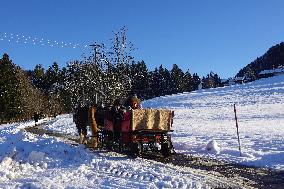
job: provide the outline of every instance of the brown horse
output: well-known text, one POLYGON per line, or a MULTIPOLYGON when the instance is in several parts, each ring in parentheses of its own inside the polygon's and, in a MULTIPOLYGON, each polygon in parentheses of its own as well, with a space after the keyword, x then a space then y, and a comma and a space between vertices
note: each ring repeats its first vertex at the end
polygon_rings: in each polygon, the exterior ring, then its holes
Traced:
POLYGON ((93 148, 96 148, 98 143, 98 128, 95 116, 96 114, 97 108, 94 106, 89 107, 85 106, 85 107, 78 107, 73 115, 73 121, 75 122, 80 138, 80 143, 83 144, 87 144, 87 126, 89 125, 91 127, 92 135, 91 143, 93 148))

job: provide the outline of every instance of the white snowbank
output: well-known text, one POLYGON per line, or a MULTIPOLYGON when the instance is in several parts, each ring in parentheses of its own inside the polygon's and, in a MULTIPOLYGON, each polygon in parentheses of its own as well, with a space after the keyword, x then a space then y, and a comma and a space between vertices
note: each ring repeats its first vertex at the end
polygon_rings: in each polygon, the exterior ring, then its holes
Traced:
POLYGON ((206 150, 209 152, 211 152, 215 154, 219 154, 220 152, 220 147, 219 147, 217 142, 215 140, 211 140, 211 142, 210 140, 206 146, 206 150))

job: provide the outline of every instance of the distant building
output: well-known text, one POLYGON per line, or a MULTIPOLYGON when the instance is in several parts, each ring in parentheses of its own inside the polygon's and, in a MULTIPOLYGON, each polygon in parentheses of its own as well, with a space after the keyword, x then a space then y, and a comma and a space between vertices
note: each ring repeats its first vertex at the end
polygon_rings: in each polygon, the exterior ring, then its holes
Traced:
POLYGON ((224 86, 228 86, 236 84, 235 83, 233 78, 230 78, 226 79, 221 79, 221 84, 224 86))
POLYGON ((235 77, 234 80, 234 82, 238 84, 242 84, 245 83, 246 79, 246 77, 235 77))
POLYGON ((246 83, 251 81, 252 80, 248 77, 244 76, 245 77, 239 77, 224 79, 221 80, 221 83, 225 86, 229 86, 237 84, 241 84, 246 83))
POLYGON ((228 79, 221 79, 221 84, 223 84, 227 83, 228 79))
POLYGON ((275 76, 280 75, 284 75, 284 68, 282 67, 278 67, 277 69, 265 70, 261 71, 259 74, 259 78, 266 78, 275 76))

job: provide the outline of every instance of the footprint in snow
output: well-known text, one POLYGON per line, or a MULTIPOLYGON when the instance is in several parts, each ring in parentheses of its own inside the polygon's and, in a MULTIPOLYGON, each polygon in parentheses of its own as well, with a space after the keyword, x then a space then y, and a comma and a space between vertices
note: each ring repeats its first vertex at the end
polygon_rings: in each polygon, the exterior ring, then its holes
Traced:
POLYGON ((136 174, 131 177, 136 180, 138 178, 138 174, 137 176, 136 174))
POLYGON ((122 177, 126 177, 127 176, 127 172, 124 172, 124 170, 121 174, 122 177))
POLYGON ((143 175, 142 175, 138 177, 138 180, 141 181, 144 179, 143 175))

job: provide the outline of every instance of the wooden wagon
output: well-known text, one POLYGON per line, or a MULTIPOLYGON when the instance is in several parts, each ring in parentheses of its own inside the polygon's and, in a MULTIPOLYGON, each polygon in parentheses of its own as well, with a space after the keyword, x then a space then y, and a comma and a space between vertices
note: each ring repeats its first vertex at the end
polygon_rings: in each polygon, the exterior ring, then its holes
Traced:
POLYGON ((124 116, 119 125, 119 129, 114 129, 114 124, 111 118, 109 110, 104 112, 104 122, 102 127, 99 133, 99 143, 103 147, 110 148, 114 150, 126 150, 131 154, 137 156, 141 155, 148 152, 160 153, 164 156, 169 156, 173 149, 171 138, 172 126, 174 113, 170 110, 164 109, 135 109, 137 110, 125 111, 124 116), (117 137, 114 135, 118 135, 117 137))

